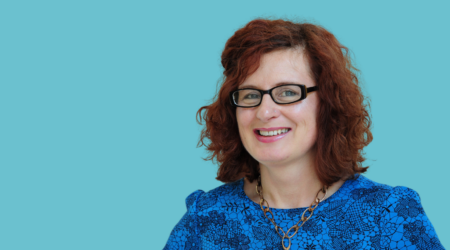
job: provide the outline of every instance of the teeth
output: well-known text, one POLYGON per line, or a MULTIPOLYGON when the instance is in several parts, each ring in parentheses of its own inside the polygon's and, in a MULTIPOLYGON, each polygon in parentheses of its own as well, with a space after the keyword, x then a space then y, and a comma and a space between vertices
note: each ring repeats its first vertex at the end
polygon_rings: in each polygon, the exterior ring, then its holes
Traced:
POLYGON ((260 135, 265 136, 272 136, 279 135, 283 133, 285 133, 289 130, 287 129, 278 129, 280 130, 266 131, 261 131, 260 129, 259 133, 260 135))

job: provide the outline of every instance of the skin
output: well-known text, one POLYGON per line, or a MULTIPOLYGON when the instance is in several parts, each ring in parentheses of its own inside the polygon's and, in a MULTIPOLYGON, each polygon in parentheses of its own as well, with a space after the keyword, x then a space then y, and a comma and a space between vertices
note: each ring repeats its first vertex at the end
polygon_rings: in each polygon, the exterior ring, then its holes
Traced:
MULTIPOLYGON (((262 102, 258 107, 250 108, 236 108, 236 114, 240 137, 244 146, 251 156, 259 162, 264 196, 272 208, 293 208, 309 206, 316 196, 317 192, 322 186, 314 170, 314 161, 316 153, 314 149, 318 132, 316 123, 319 105, 319 99, 316 92, 311 92, 306 99, 292 104, 282 105, 276 104, 268 95, 264 95, 262 102), (253 131, 256 128, 269 128, 271 127, 287 127, 291 129, 286 136, 276 142, 266 143, 258 141, 253 131)), ((279 83, 288 83, 301 84, 311 87, 316 85, 310 74, 310 69, 301 48, 296 49, 278 50, 265 54, 261 59, 260 67, 241 84, 240 88, 249 87, 265 90, 275 87, 279 83)), ((255 190, 256 182, 250 183, 246 178, 244 186, 244 191, 251 200, 259 204, 259 198, 255 190)), ((344 181, 339 181, 329 187, 327 197, 337 191, 344 181)))

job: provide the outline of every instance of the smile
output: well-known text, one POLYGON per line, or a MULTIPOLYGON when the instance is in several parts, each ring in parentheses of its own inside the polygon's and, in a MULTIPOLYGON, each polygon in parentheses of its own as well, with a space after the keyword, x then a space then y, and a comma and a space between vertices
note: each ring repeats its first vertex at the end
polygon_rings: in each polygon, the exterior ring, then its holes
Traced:
POLYGON ((273 127, 271 128, 258 128, 253 130, 257 140, 263 143, 271 143, 280 140, 286 136, 292 130, 291 128, 283 127, 273 127))
POLYGON ((274 136, 286 133, 291 129, 285 128, 283 129, 273 130, 269 131, 261 130, 257 130, 257 133, 262 136, 268 137, 269 136, 274 136))

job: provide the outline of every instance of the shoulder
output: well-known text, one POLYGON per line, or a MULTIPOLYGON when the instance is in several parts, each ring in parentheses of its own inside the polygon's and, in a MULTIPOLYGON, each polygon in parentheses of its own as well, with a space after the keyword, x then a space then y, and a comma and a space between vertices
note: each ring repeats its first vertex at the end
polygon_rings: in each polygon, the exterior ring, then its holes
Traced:
POLYGON ((417 192, 410 188, 402 186, 395 186, 395 187, 384 184, 381 184, 371 180, 364 176, 359 176, 354 180, 350 180, 349 187, 349 193, 354 200, 361 199, 367 199, 368 197, 375 196, 380 198, 384 198, 384 201, 394 203, 405 200, 413 200, 420 203, 420 198, 417 192))
POLYGON ((353 200, 353 202, 362 203, 368 203, 372 206, 390 205, 391 207, 395 205, 400 202, 405 202, 405 200, 413 200, 418 203, 420 203, 420 199, 417 192, 407 187, 399 186, 395 187, 373 181, 366 177, 359 174, 355 179, 348 180, 344 188, 344 195, 346 195, 348 199, 353 200))
POLYGON ((398 186, 390 189, 390 190, 382 206, 380 224, 381 238, 384 244, 388 245, 393 249, 400 249, 407 245, 412 245, 416 246, 416 249, 444 249, 439 240, 432 224, 425 212, 419 196, 417 192, 410 188, 402 186, 398 186))
MULTIPOLYGON (((417 192, 410 188, 402 186, 395 186, 395 187, 375 182, 363 176, 359 176, 356 180, 352 180, 349 186, 353 186, 349 192, 349 196, 356 201, 360 201, 364 203, 368 203, 373 206, 380 206, 383 208, 382 213, 404 210, 403 207, 408 207, 409 210, 413 209, 414 211, 409 215, 418 215, 419 213, 423 213, 423 209, 420 203, 420 198, 417 192)), ((402 216, 404 212, 400 212, 398 215, 402 216)))
POLYGON ((348 195, 350 199, 356 201, 360 201, 370 199, 376 199, 377 202, 381 202, 388 197, 389 193, 394 189, 392 186, 381 184, 371 180, 364 176, 358 174, 354 179, 348 180, 344 188, 344 193, 348 195))
POLYGON ((424 209, 423 209, 419 195, 417 192, 410 188, 401 186, 397 186, 391 190, 386 200, 384 205, 385 209, 385 218, 388 222, 394 220, 398 223, 398 218, 402 218, 404 220, 410 220, 408 221, 426 219, 424 209))
MULTIPOLYGON (((344 240, 355 240, 354 236, 359 233, 370 234, 369 238, 364 238, 364 241, 370 241, 372 245, 378 248, 401 249, 405 249, 405 246, 410 246, 414 245, 417 249, 443 249, 431 223, 427 217, 421 204, 419 194, 410 188, 401 186, 394 187, 372 181, 366 177, 360 175, 353 179, 347 180, 335 197, 324 209, 326 217, 330 219, 329 225, 332 230, 336 230, 336 235, 340 237, 344 240)), ((335 235, 333 240, 339 241, 335 235)))
POLYGON ((393 187, 388 185, 379 183, 372 180, 362 175, 356 175, 354 178, 349 180, 349 186, 350 186, 354 189, 370 189, 375 191, 376 190, 383 190, 392 189, 393 187))
POLYGON ((243 199, 243 191, 242 189, 243 181, 242 179, 235 182, 224 184, 218 187, 207 192, 200 190, 198 190, 190 194, 186 199, 186 205, 188 210, 203 211, 207 210, 214 207, 225 205, 232 202, 238 202, 243 199))

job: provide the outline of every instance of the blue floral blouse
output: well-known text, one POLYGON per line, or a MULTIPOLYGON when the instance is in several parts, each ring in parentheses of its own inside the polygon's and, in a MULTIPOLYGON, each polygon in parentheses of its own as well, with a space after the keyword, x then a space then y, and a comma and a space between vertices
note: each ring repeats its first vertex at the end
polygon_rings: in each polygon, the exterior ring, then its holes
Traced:
MULTIPOLYGON (((319 204, 310 220, 303 225, 292 239, 291 250, 302 249, 333 249, 337 250, 364 249, 405 249, 409 250, 418 249, 444 249, 440 242, 432 225, 424 211, 418 195, 414 190, 404 187, 392 187, 374 182, 360 175, 356 180, 347 180, 340 189, 327 199, 319 204)), ((226 184, 207 192, 199 190, 188 196, 186 200, 187 212, 172 231, 164 250, 175 249, 237 249, 241 250, 258 249, 281 249, 281 238, 276 232, 273 225, 264 215, 259 205, 248 198, 243 189, 244 179, 232 183, 226 184)), ((285 232, 297 222, 306 208, 286 209, 279 209, 271 208, 276 222, 285 232)))

